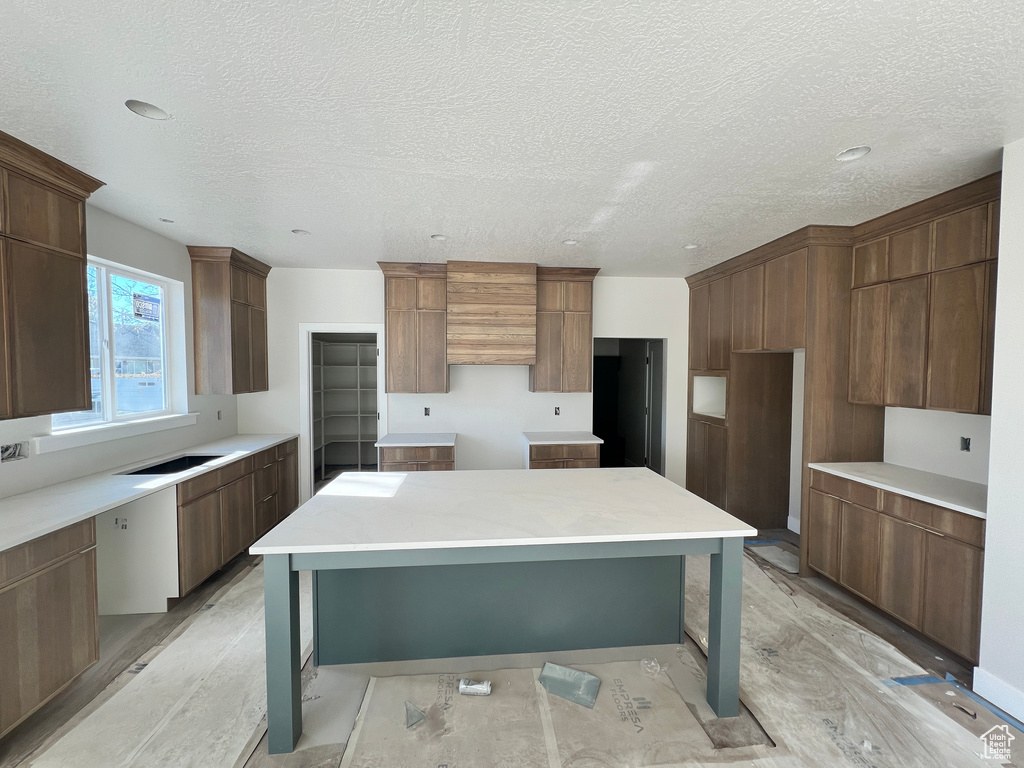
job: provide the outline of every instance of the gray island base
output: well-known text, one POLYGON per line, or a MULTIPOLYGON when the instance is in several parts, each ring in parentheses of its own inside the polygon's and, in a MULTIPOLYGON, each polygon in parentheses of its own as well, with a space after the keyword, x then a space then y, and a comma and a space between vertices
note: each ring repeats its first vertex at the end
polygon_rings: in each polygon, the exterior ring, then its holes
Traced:
POLYGON ((251 553, 264 555, 269 752, 292 752, 302 730, 298 590, 298 571, 312 570, 314 580, 314 664, 329 664, 627 646, 683 642, 685 555, 711 554, 709 644, 707 700, 719 717, 738 716, 742 543, 755 530, 648 469, 608 469, 475 471, 440 473, 351 473, 342 475, 252 547, 251 553))

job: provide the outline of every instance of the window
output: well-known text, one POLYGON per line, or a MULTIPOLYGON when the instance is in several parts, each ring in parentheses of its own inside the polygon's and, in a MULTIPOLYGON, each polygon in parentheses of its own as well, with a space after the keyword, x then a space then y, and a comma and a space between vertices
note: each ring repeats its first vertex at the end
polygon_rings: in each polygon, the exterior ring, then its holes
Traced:
POLYGON ((118 266, 90 258, 87 271, 92 409, 85 411, 52 415, 52 424, 54 432, 110 422, 120 422, 163 415, 169 412, 167 380, 167 284, 159 279, 118 266))

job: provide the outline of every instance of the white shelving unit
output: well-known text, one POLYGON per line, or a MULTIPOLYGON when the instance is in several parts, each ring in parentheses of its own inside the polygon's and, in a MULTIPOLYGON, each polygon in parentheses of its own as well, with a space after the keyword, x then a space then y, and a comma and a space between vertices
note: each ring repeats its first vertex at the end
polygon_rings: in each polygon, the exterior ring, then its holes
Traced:
POLYGON ((378 437, 377 404, 377 348, 374 342, 333 341, 318 339, 314 336, 312 354, 312 425, 314 480, 318 482, 326 479, 334 472, 344 469, 364 471, 377 469, 377 453, 374 445, 378 437))

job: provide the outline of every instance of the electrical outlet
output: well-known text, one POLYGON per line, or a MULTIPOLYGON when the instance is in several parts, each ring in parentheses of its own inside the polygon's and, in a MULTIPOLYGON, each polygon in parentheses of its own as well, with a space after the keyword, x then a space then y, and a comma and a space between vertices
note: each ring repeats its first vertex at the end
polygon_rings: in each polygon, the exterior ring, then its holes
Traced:
POLYGON ((430 408, 428 407, 424 407, 424 416, 429 416, 430 414, 430 408))
POLYGON ((0 446, 0 462, 7 462, 27 458, 29 455, 29 446, 27 441, 0 446))
POLYGON ((560 414, 560 407, 557 407, 557 405, 554 409, 554 414, 555 416, 559 416, 560 414))
POLYGON ((960 437, 960 450, 964 452, 970 452, 971 448, 971 437, 960 437))

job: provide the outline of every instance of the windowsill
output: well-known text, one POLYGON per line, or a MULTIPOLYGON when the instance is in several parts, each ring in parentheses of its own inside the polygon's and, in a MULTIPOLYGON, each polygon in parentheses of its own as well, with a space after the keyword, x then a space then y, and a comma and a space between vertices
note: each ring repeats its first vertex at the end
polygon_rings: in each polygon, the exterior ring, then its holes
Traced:
POLYGON ((193 425, 198 422, 198 413, 187 413, 161 416, 133 421, 99 424, 32 438, 32 452, 36 454, 48 453, 146 434, 193 425))

